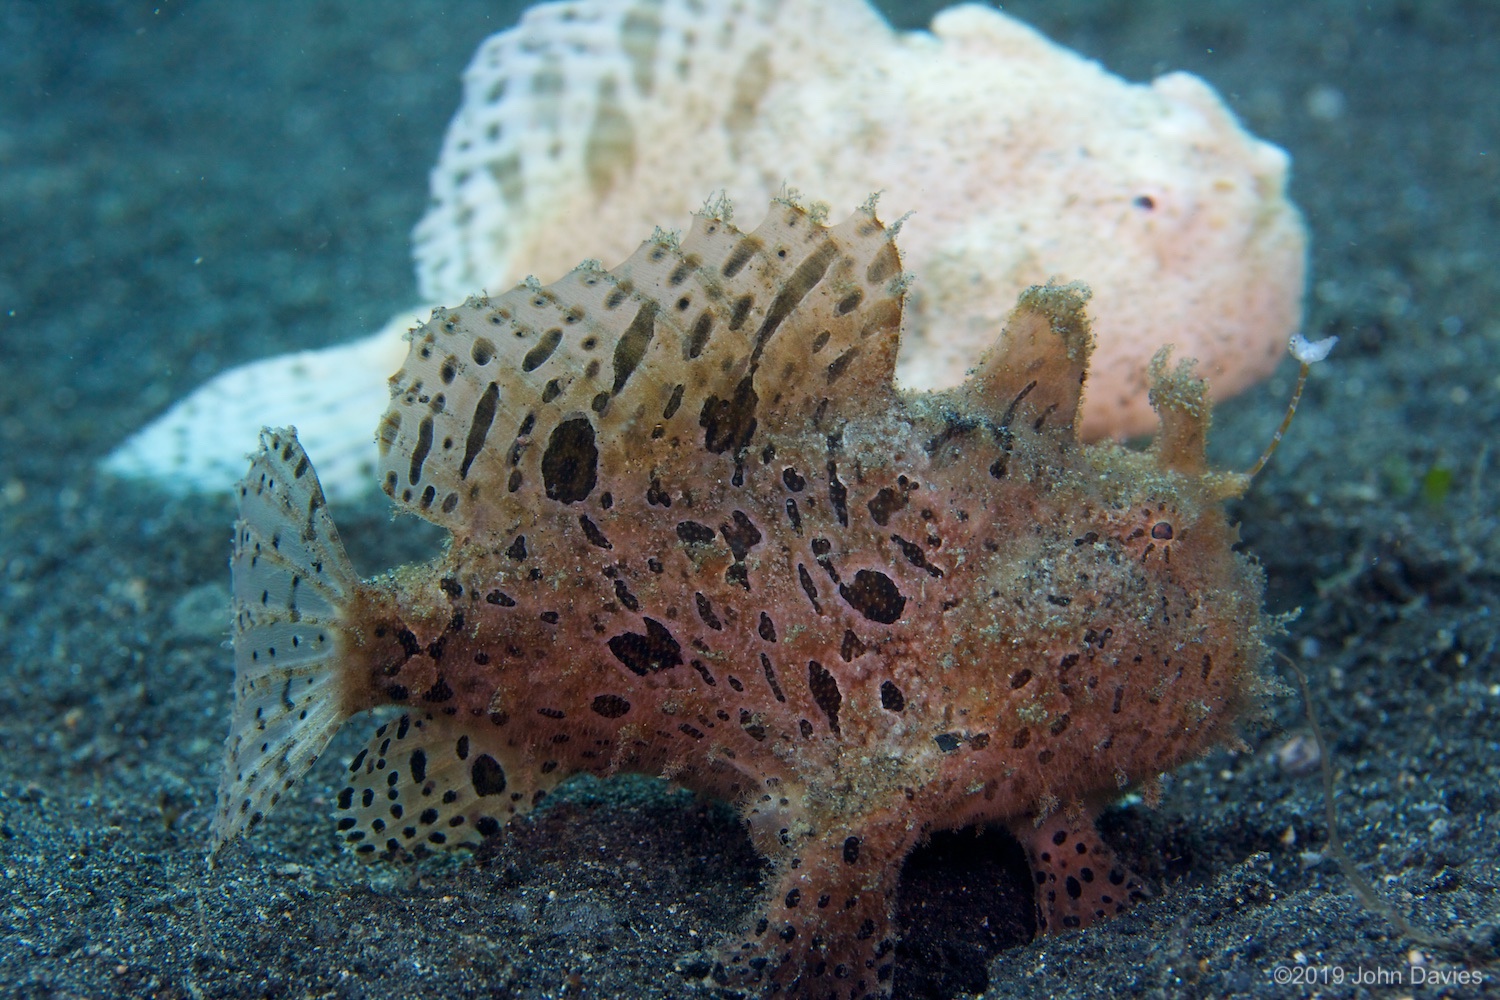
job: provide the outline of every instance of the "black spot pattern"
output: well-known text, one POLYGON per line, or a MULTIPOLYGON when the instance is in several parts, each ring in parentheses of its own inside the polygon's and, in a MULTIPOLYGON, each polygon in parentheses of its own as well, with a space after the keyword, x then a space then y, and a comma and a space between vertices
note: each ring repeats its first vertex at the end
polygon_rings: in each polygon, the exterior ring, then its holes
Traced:
POLYGON ((737 452, 747 447, 758 424, 755 415, 759 399, 753 385, 752 376, 748 375, 741 380, 730 398, 723 399, 711 394, 704 403, 699 422, 705 433, 705 447, 713 453, 737 452))
POLYGON ((885 624, 892 624, 900 618, 905 606, 906 600, 890 577, 878 570, 858 570, 851 583, 839 585, 840 594, 847 603, 867 619, 885 624))
POLYGON ((616 719, 628 713, 631 706, 628 700, 618 695, 604 694, 595 697, 591 704, 592 711, 606 719, 616 719))
POLYGON ((581 502, 587 498, 597 484, 597 465, 599 455, 595 439, 595 430, 588 418, 579 416, 563 421, 552 431, 541 464, 544 487, 549 498, 565 503, 581 502))
POLYGON ((497 760, 488 754, 477 755, 470 767, 470 778, 475 791, 481 797, 498 795, 504 792, 507 786, 506 774, 497 760))
POLYGON ((711 543, 715 537, 715 531, 708 526, 692 520, 683 520, 676 525, 676 534, 683 542, 691 544, 704 544, 711 543))
POLYGON ((836 680, 830 672, 814 659, 808 663, 808 683, 815 702, 828 718, 830 728, 835 735, 840 735, 840 729, 838 716, 842 701, 842 695, 836 680))
POLYGON ((680 646, 667 628, 654 619, 648 617, 643 619, 646 626, 646 634, 627 632, 612 637, 608 642, 608 647, 616 658, 631 672, 642 677, 678 666, 683 663, 680 646))
POLYGON ((499 386, 492 381, 482 394, 474 410, 466 440, 465 452, 460 468, 460 478, 466 478, 473 462, 485 443, 495 415, 499 392, 499 386))

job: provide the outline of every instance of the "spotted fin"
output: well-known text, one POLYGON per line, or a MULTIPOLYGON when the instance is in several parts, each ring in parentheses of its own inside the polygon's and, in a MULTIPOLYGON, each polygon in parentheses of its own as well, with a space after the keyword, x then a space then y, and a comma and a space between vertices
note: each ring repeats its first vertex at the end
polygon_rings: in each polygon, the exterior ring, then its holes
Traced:
POLYGON ((689 446, 723 456, 726 476, 746 453, 783 430, 821 423, 832 433, 850 418, 889 407, 903 295, 898 252, 870 204, 832 228, 789 201, 777 200, 759 229, 745 235, 728 221, 727 205, 706 207, 681 243, 660 231, 613 271, 586 263, 552 285, 525 284, 497 298, 473 298, 457 309, 440 311, 412 336, 410 356, 392 381, 392 401, 378 431, 383 488, 398 501, 462 537, 504 534, 550 502, 570 505, 590 499, 600 482, 689 446))
POLYGON ((1143 879, 1123 864, 1096 831, 1093 812, 1085 808, 1076 813, 1058 810, 1037 825, 1024 818, 1012 824, 1011 830, 1026 848, 1034 874, 1039 934, 1054 934, 1089 926, 1099 920, 1122 912, 1151 894, 1143 879))
POLYGON ((562 777, 544 761, 529 765, 520 752, 497 739, 487 741, 472 725, 460 726, 430 713, 403 716, 381 726, 348 766, 345 786, 337 795, 339 834, 360 857, 373 858, 477 846, 484 837, 497 834, 509 820, 532 809, 562 777))
POLYGON ((258 822, 315 761, 347 714, 343 684, 337 671, 342 641, 341 609, 359 583, 327 511, 318 479, 292 429, 264 430, 249 472, 238 488, 239 511, 231 560, 236 674, 233 719, 227 743, 212 834, 213 852, 258 822))

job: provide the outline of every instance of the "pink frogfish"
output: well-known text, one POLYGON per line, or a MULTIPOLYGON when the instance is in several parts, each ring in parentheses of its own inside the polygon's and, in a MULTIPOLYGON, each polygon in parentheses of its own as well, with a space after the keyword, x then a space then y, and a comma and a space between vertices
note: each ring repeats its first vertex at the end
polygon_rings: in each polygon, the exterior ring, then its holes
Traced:
POLYGON ((1092 346, 1082 285, 1034 287, 1023 294, 993 348, 959 388, 903 393, 892 384, 907 282, 892 232, 871 203, 833 227, 785 200, 750 234, 735 228, 723 203, 705 207, 683 238, 660 231, 615 269, 587 262, 550 286, 531 283, 439 311, 415 332, 377 432, 383 488, 400 507, 451 531, 451 545, 430 563, 361 581, 344 554, 313 468, 292 430, 266 431, 240 490, 233 554, 235 705, 213 831, 215 851, 260 821, 310 768, 344 720, 387 705, 397 709, 346 767, 336 794, 339 836, 360 856, 390 858, 463 847, 497 836, 570 774, 652 773, 734 804, 770 868, 762 898, 737 935, 718 943, 712 978, 745 990, 844 998, 888 996, 894 968, 893 904, 905 855, 934 830, 1004 823, 1030 856, 1040 931, 1054 934, 1120 913, 1149 892, 1095 832, 1095 816, 1122 793, 1236 738, 1236 722, 1257 702, 1268 631, 1260 569, 1239 553, 1222 504, 1244 490, 1246 477, 1209 470, 1203 451, 1211 406, 1189 364, 1154 363, 1151 396, 1161 427, 1149 451, 1080 443, 1076 424, 1092 346))

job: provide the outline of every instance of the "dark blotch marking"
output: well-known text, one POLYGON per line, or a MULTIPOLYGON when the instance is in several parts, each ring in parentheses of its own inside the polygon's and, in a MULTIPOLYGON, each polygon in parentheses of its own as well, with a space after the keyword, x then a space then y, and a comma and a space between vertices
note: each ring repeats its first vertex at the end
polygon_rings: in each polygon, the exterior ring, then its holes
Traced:
POLYGON ((836 463, 830 460, 827 465, 829 480, 828 490, 830 502, 841 525, 847 527, 849 523, 848 517, 847 500, 848 493, 847 488, 838 476, 836 463))
POLYGON ((705 347, 714 323, 714 316, 711 310, 705 309, 696 320, 691 330, 688 345, 688 355, 689 359, 697 358, 705 347))
POLYGON ((674 416, 681 404, 685 390, 685 384, 679 383, 675 387, 663 411, 662 415, 663 419, 669 419, 674 416))
POLYGON ((401 628, 396 635, 396 639, 400 643, 407 658, 417 656, 422 652, 422 648, 414 633, 406 628, 401 628))
POLYGON ((783 483, 787 489, 795 493, 800 492, 806 487, 806 481, 794 468, 788 467, 783 469, 782 478, 783 483))
POLYGON ((731 252, 721 269, 721 274, 726 278, 733 278, 763 247, 763 243, 760 238, 752 235, 746 235, 731 252))
POLYGON ((409 473, 409 482, 414 485, 420 481, 424 463, 430 451, 433 439, 433 422, 431 416, 424 416, 419 424, 418 439, 412 451, 409 473))
POLYGON ((747 447, 755 431, 757 423, 755 414, 758 403, 758 396, 753 386, 753 375, 747 374, 737 385, 732 398, 721 400, 715 395, 709 395, 700 414, 699 424, 705 431, 705 447, 716 455, 728 451, 739 451, 747 447))
POLYGON ((598 451, 595 440, 595 430, 588 418, 579 416, 563 421, 550 434, 547 447, 542 458, 541 467, 546 494, 550 498, 565 503, 579 502, 587 498, 597 482, 598 451))
POLYGON ((893 514, 905 508, 909 501, 909 495, 904 491, 897 491, 887 487, 882 489, 866 504, 873 520, 881 527, 887 526, 890 518, 893 514))
POLYGON ((517 535, 510 546, 506 549, 506 555, 513 560, 518 561, 524 561, 527 557, 527 549, 525 535, 517 535))
MULTIPOLYGON (((689 663, 695 671, 697 671, 706 684, 710 686, 715 686, 716 682, 715 678, 701 660, 693 659, 689 663)), ((728 716, 720 709, 720 718, 727 721, 728 716)))
POLYGON ((699 522, 691 520, 685 520, 678 523, 676 527, 676 533, 681 541, 691 544, 707 544, 712 542, 716 536, 712 528, 699 522))
POLYGON ((879 571, 863 569, 856 573, 852 583, 839 585, 840 594, 848 604, 869 620, 887 624, 893 623, 899 619, 905 606, 906 600, 890 577, 879 571))
POLYGON ((777 638, 776 630, 773 622, 766 612, 760 612, 758 627, 758 633, 762 639, 768 642, 775 642, 777 638))
POLYGON ((867 645, 851 630, 846 629, 842 641, 840 650, 841 658, 846 662, 852 662, 853 659, 863 655, 868 649, 867 645))
POLYGON ((645 635, 629 632, 614 636, 607 642, 611 652, 627 669, 639 676, 670 669, 683 663, 680 646, 667 628, 654 619, 648 617, 644 619, 647 631, 645 635))
POLYGON ((899 268, 899 258, 893 244, 888 242, 877 254, 868 267, 866 277, 869 284, 879 284, 895 274, 899 268))
POLYGON ((760 659, 765 677, 777 701, 785 704, 786 698, 781 688, 772 663, 767 654, 761 653, 760 659))
POLYGON ((630 702, 615 694, 600 694, 589 707, 594 709, 594 715, 601 715, 605 718, 618 718, 630 710, 630 702))
POLYGON ((962 742, 961 738, 955 734, 951 733, 941 733, 933 737, 939 748, 942 753, 951 753, 958 749, 962 742))
POLYGON ((786 501, 785 506, 788 519, 793 529, 797 534, 801 535, 802 525, 800 511, 795 498, 788 497, 786 501))
POLYGON ((505 773, 498 761, 488 754, 480 754, 471 765, 470 775, 472 784, 477 794, 482 797, 501 794, 507 786, 505 773))
POLYGON ((746 294, 736 299, 732 305, 730 318, 727 325, 730 330, 737 330, 741 328, 748 316, 749 312, 753 305, 753 296, 746 294))
POLYGON ((843 858, 846 863, 851 864, 857 863, 859 859, 861 842, 859 837, 851 836, 845 839, 843 847, 843 858))
POLYGON ((620 603, 632 612, 637 612, 640 608, 639 600, 630 592, 623 579, 616 578, 614 582, 614 588, 616 596, 620 603))
POLYGON ((821 616, 823 613, 818 598, 818 594, 814 583, 805 566, 799 562, 798 567, 799 581, 803 591, 811 603, 815 612, 821 616))
POLYGON ((611 392, 617 396, 642 359, 655 331, 655 316, 659 306, 654 300, 647 300, 616 344, 613 356, 614 380, 611 392))
POLYGON ((842 695, 836 680, 830 672, 814 659, 808 662, 808 677, 809 689, 815 702, 828 718, 831 731, 836 735, 840 734, 838 715, 842 701, 842 695))
POLYGON ((845 351, 826 367, 826 383, 831 386, 845 373, 851 363, 857 358, 861 351, 860 347, 856 345, 845 351))
POLYGON ((727 523, 721 524, 720 531, 731 550, 736 562, 742 562, 751 549, 762 541, 762 535, 760 531, 743 511, 735 510, 732 514, 733 526, 727 523))
POLYGON ((613 549, 612 544, 593 520, 586 515, 580 514, 579 518, 580 524, 588 541, 597 547, 604 549, 613 549))
POLYGON ((943 429, 923 444, 923 448, 927 454, 932 455, 956 439, 961 438, 971 433, 979 426, 977 422, 971 418, 961 417, 950 413, 946 417, 943 429))
POLYGON ((823 278, 829 266, 838 254, 838 247, 832 239, 825 239, 820 246, 805 258, 782 285, 771 305, 756 335, 751 357, 752 365, 758 361, 766 343, 790 313, 799 305, 802 300, 823 278))
POLYGON ((944 575, 942 569, 931 564, 927 561, 923 548, 919 545, 893 533, 890 537, 900 548, 904 557, 913 565, 924 570, 934 578, 940 578, 944 575))
POLYGON ((539 342, 524 357, 522 363, 522 370, 529 373, 537 368, 547 360, 554 352, 560 343, 562 336, 561 328, 554 328, 547 331, 539 342))
POLYGON ((747 710, 742 708, 739 714, 739 724, 750 737, 758 742, 764 742, 767 737, 767 727, 747 710))
POLYGON ((880 692, 882 707, 889 711, 902 712, 906 704, 903 692, 889 679, 881 683, 880 692))
POLYGON ((723 626, 713 609, 709 599, 699 591, 695 596, 697 610, 700 617, 709 627, 715 630, 722 630, 723 626))

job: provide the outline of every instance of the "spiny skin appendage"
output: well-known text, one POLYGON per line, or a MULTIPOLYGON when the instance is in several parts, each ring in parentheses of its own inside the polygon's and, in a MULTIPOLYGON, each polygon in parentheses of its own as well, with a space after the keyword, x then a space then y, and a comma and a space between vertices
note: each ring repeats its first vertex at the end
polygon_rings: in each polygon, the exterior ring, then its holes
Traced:
MULTIPOLYGON (((1253 703, 1264 653, 1260 571, 1233 550, 1223 480, 1201 457, 1209 410, 1201 380, 1158 366, 1155 392, 1167 432, 1151 453, 1080 445, 1075 426, 1092 343, 1081 285, 1028 290, 996 345, 963 387, 935 393, 898 393, 892 380, 905 288, 897 249, 871 207, 830 228, 779 201, 752 234, 707 211, 679 241, 649 240, 618 268, 582 267, 560 280, 441 310, 414 335, 378 432, 381 486, 403 507, 452 531, 453 544, 430 564, 362 584, 347 578, 334 536, 307 493, 279 493, 303 460, 288 432, 269 434, 249 478, 234 590, 242 612, 254 613, 264 589, 278 628, 296 611, 332 623, 330 654, 313 659, 312 736, 256 754, 259 710, 302 712, 295 684, 289 706, 263 697, 259 661, 238 653, 241 682, 217 837, 230 838, 270 804, 258 774, 289 782, 342 716, 382 704, 406 706, 351 763, 337 797, 340 835, 362 856, 402 855, 478 843, 575 772, 660 774, 735 804, 771 868, 763 901, 742 932, 721 947, 713 978, 749 989, 846 998, 889 995, 893 965, 892 906, 904 856, 930 832, 984 822, 1007 823, 1032 859, 1040 928, 1055 933, 1120 912, 1148 890, 1099 840, 1092 821, 1114 796, 1234 738, 1234 723, 1253 703), (275 531, 273 512, 305 549, 277 564, 277 590, 245 568, 245 554, 275 531), (312 588, 328 605, 292 604, 285 579, 315 556, 338 585, 312 588), (280 478, 268 506, 255 487, 267 473, 280 478)), ((236 642, 253 653, 271 640, 247 626, 236 642)))

